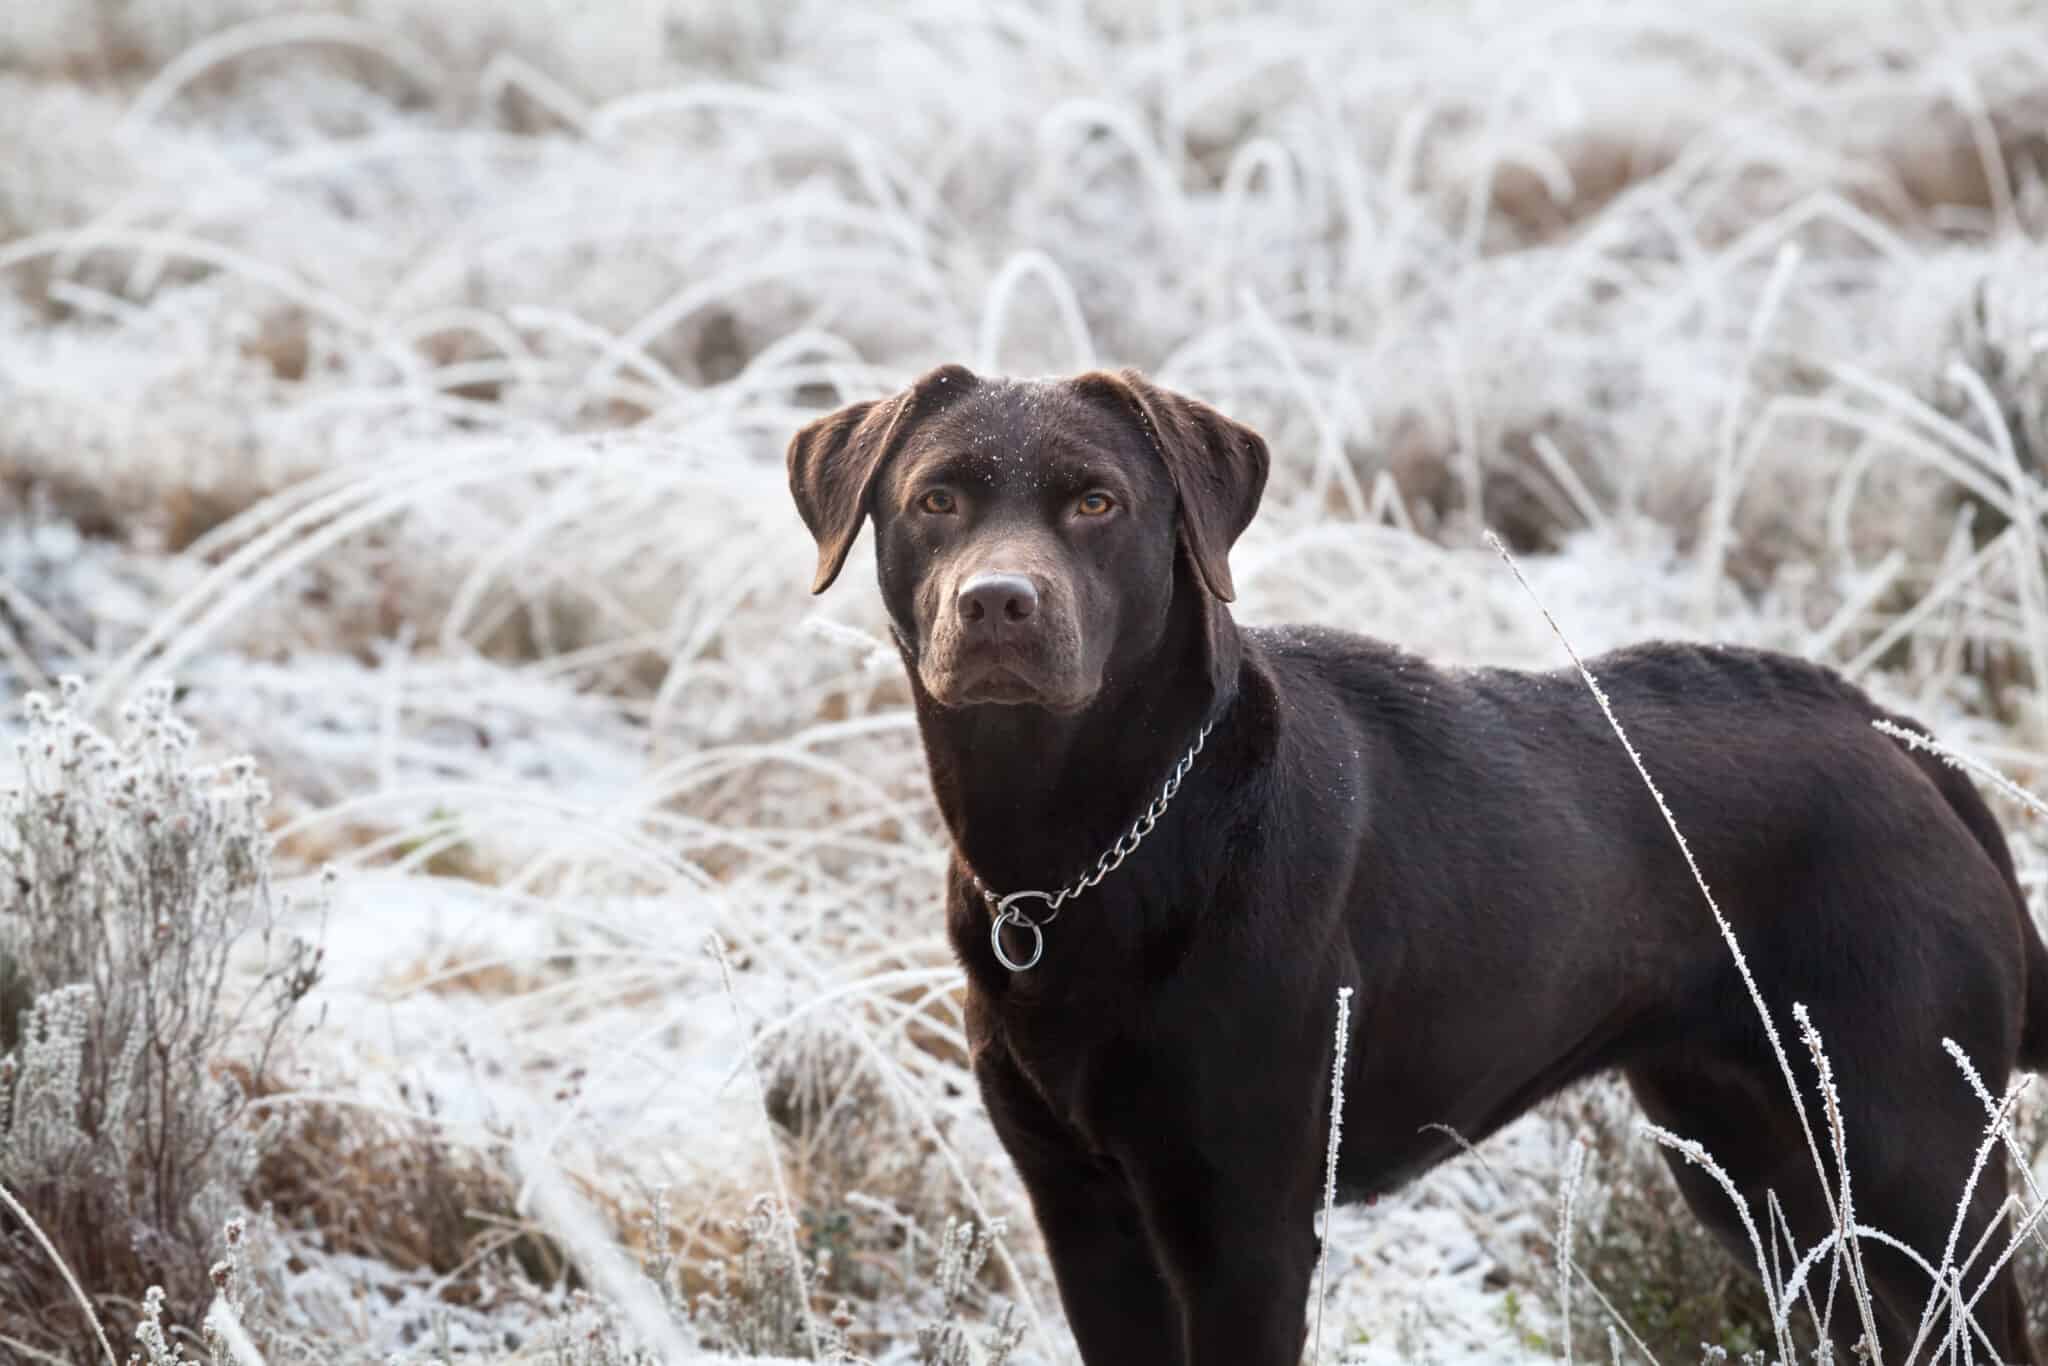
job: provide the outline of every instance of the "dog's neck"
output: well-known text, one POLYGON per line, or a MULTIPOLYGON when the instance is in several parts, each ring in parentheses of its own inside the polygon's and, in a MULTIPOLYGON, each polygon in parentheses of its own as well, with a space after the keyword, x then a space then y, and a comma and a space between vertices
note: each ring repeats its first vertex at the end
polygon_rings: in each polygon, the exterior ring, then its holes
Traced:
POLYGON ((1102 691, 1085 709, 1067 716, 1038 707, 989 705, 949 708, 934 702, 910 672, 937 803, 966 866, 999 894, 1031 888, 1052 891, 1094 867, 1097 859, 1144 811, 1204 723, 1225 713, 1236 685, 1240 656, 1239 635, 1226 607, 1203 594, 1177 595, 1167 631, 1151 658, 1106 681, 1102 691))

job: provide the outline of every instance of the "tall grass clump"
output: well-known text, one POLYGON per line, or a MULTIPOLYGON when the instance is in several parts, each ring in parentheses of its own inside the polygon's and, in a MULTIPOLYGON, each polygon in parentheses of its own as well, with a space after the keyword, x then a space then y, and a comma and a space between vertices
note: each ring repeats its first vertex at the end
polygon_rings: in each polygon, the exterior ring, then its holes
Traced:
MULTIPOLYGON (((172 715, 170 690, 153 687, 123 713, 118 739, 101 734, 75 707, 83 688, 67 679, 60 699, 31 695, 16 776, 0 797, 0 1179, 85 1286, 130 1295, 153 1285, 175 1306, 205 1306, 214 1296, 218 1246, 277 1127, 254 1121, 249 1102, 320 973, 320 951, 301 940, 275 942, 284 899, 271 886, 266 787, 246 760, 213 767, 193 761, 193 733, 172 715), (242 990, 230 966, 251 941, 264 952, 253 986, 242 990)), ((42 1351, 99 1352, 59 1268, 20 1218, 0 1213, 0 1317, 42 1351)), ((133 1300, 106 1298, 97 1306, 110 1325, 133 1317, 133 1300)))

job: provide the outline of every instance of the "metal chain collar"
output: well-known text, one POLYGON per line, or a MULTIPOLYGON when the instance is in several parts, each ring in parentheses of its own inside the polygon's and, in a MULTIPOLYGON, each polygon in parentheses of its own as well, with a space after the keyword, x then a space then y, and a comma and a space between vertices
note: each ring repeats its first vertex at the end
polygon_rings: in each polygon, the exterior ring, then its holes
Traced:
POLYGON ((1187 751, 1183 754, 1159 794, 1123 835, 1097 859, 1095 868, 1055 891, 1024 890, 1001 896, 987 886, 977 874, 970 880, 992 911, 991 944, 996 959, 1012 973, 1029 971, 1041 960, 1044 948, 1043 927, 1054 921, 1065 903, 1098 884, 1121 865, 1153 830, 1182 785, 1216 723, 1215 718, 1204 723, 1187 751), (1012 926, 1029 931, 1032 943, 1028 956, 1020 961, 1006 951, 1003 941, 1004 928, 1012 926), (1020 903, 1034 899, 1044 902, 1047 909, 1035 917, 1020 909, 1020 903))

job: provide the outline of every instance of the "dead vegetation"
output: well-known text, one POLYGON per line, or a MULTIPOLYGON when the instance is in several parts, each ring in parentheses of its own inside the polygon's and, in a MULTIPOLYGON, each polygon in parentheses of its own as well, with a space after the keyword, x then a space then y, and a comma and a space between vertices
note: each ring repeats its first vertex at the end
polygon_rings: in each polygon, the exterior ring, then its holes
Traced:
MULTIPOLYGON (((944 358, 1021 372, 1134 362, 1260 426, 1278 461, 1265 512, 1238 554, 1246 619, 1329 621, 1461 661, 1551 664, 1551 647, 1473 537, 1492 525, 1599 641, 1706 633, 1826 658, 2028 772, 2046 734, 2037 462, 2048 445, 2048 173, 2039 17, 2017 2, 1683 8, 1410 6, 1361 24, 1332 9, 1246 15, 1230 5, 938 7, 902 15, 645 2, 592 25, 561 8, 355 0, 299 15, 259 0, 10 7, 0 26, 0 566, 0 695, 81 671, 101 722, 147 677, 175 676, 206 747, 257 753, 279 792, 279 876, 335 863, 344 974, 308 997, 328 1015, 290 1078, 242 1063, 204 1073, 280 1126, 238 1196, 254 1210, 242 1275, 274 1356, 510 1356, 549 1341, 578 1366, 647 1360, 636 1285, 693 1346, 827 1346, 949 1364, 1002 1321, 1057 1323, 1017 1190, 979 1121, 933 900, 941 852, 885 619, 854 593, 813 603, 778 456, 799 420, 944 358), (711 932, 732 945, 738 1025, 700 947, 711 932), (549 1182, 594 1212, 597 1236, 532 1197, 549 1182), (761 1206, 774 1152, 790 1201, 761 1206), (766 1116, 737 1066, 764 1067, 766 1116), (615 1250, 637 1277, 599 1283, 615 1250)), ((1750 1284, 1683 1214, 1657 1157, 1620 1114, 1563 1111, 1595 1141, 1580 1261, 1666 1363, 1763 1343, 1750 1284)), ((1353 1346, 1425 1359, 1471 1313, 1501 1351, 1556 1343, 1552 1265, 1509 1247, 1481 1309, 1429 1282, 1344 1285, 1332 1318, 1378 1323, 1389 1298, 1432 1302, 1432 1326, 1353 1346)), ((205 1312, 212 1205, 145 1250, 53 1229, 121 1329, 161 1266, 174 1325, 205 1312)), ((1431 1199, 1390 1218, 1403 1243, 1484 1243, 1511 1214, 1556 1213, 1552 1170, 1458 1233, 1431 1199)), ((49 1262, 12 1237, 0 1292, 65 1315, 49 1262)), ((0 1027, 20 1050, 22 1008, 56 984, 0 963, 0 1027)))

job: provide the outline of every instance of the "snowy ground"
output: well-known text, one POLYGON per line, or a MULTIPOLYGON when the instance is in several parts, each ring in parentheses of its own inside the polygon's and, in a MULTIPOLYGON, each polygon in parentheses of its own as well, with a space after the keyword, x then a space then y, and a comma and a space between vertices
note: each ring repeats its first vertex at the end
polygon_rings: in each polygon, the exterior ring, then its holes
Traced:
MULTIPOLYGON (((12 726, 21 692, 78 671, 102 704, 168 674, 210 747, 255 754, 276 789, 281 857, 296 874, 334 863, 325 1023, 298 1052, 279 1110, 422 1136, 503 1200, 502 1229, 549 1239, 605 1289, 566 1197, 638 1257, 657 1186, 692 1268, 733 1246, 720 1227, 773 1185, 763 1083, 794 1201, 832 1245, 863 1353, 909 1361, 924 1262, 947 1215, 1011 1223, 987 1287, 1036 1327, 1017 1361, 1069 1360, 1029 1214, 964 1082, 953 972, 935 912, 943 850, 862 547, 833 594, 807 597, 812 548, 786 499, 780 451, 800 420, 948 359, 1012 373, 1134 363, 1262 428, 1277 462, 1265 510, 1234 556, 1241 620, 1338 623, 1453 661, 1555 666, 1557 643, 1477 532, 1498 527, 1582 652, 1658 633, 1764 644, 1827 659, 2026 782, 2047 750, 2048 607, 2033 470, 2048 434, 2048 28, 2031 2, 1302 4, 1277 17, 1226 4, 692 4, 362 0, 313 15, 256 0, 63 1, 0 11, 0 671, 12 726)), ((1339 1214, 1323 1341, 1326 1360, 1516 1360, 1552 1352, 1549 1203, 1568 1133, 1540 1115, 1392 1200, 1339 1214)), ((562 1299, 479 1252, 483 1269, 408 1264, 323 1220, 378 1221, 374 1169, 338 1163, 331 1200, 281 1204, 268 1292, 278 1329, 367 1362, 394 1352, 529 1355, 562 1299)))

